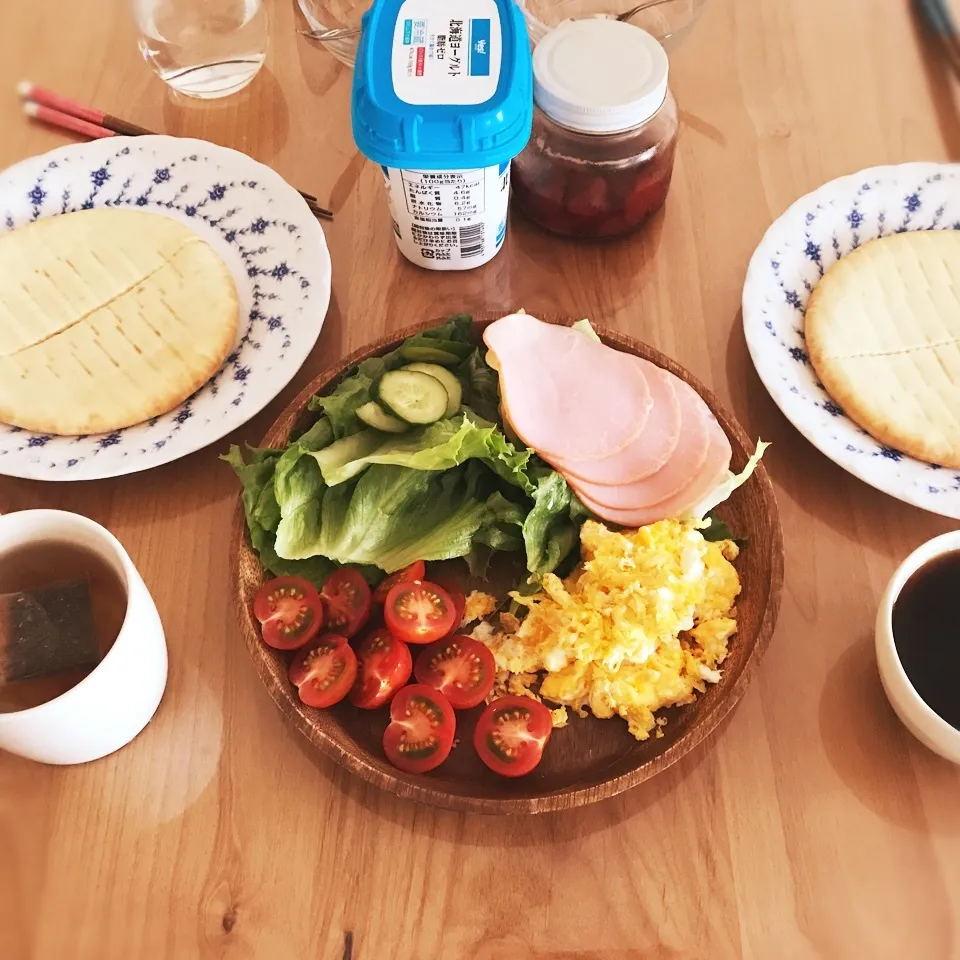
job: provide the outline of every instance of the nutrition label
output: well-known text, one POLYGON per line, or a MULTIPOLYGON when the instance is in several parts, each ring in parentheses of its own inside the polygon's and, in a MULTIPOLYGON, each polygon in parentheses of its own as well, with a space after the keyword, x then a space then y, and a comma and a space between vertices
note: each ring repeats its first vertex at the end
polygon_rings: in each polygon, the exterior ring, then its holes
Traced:
POLYGON ((482 169, 460 170, 416 171, 382 168, 395 232, 401 249, 411 261, 436 269, 459 269, 487 262, 501 246, 505 238, 509 189, 509 164, 504 164, 482 169))
POLYGON ((485 177, 483 169, 474 171, 425 173, 401 172, 407 209, 411 216, 423 223, 459 222, 472 219, 485 212, 485 177))

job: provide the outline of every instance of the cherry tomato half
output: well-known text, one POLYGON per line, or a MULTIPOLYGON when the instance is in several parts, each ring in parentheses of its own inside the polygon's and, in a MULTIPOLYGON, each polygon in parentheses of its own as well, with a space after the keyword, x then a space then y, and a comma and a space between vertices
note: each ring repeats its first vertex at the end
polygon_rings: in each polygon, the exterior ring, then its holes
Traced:
POLYGON ((392 633, 408 643, 425 644, 444 637, 454 629, 456 613, 453 601, 446 591, 434 584, 426 581, 414 581, 410 583, 401 583, 394 586, 388 594, 384 609, 386 625, 392 633))
POLYGON ((389 575, 378 585, 373 594, 373 603, 384 603, 389 592, 397 584, 419 580, 423 580, 425 575, 425 564, 423 560, 418 560, 405 568, 389 575))
POLYGON ((384 628, 368 633, 360 642, 356 649, 358 664, 358 675, 348 697, 352 704, 364 709, 374 709, 388 702, 409 679, 412 671, 412 657, 408 646, 384 628))
POLYGON ((527 774, 537 766, 552 729, 550 710, 541 703, 526 697, 504 696, 494 701, 486 707, 477 724, 474 736, 474 745, 481 760, 493 771, 506 777, 518 777, 527 774))
POLYGON ((371 591, 361 574, 354 569, 345 567, 337 570, 327 578, 320 592, 327 614, 327 625, 329 629, 348 637, 353 636, 367 621, 371 608, 371 591))
POLYGON ((309 581, 298 577, 290 576, 272 579, 263 586, 254 601, 253 611, 261 626, 263 640, 267 645, 277 649, 296 649, 306 644, 317 635, 324 623, 324 610, 317 590, 309 581))
POLYGON ((353 685, 357 671, 357 657, 344 636, 329 633, 322 636, 309 646, 299 650, 290 665, 288 675, 292 684, 296 686, 302 702, 312 707, 329 707, 343 699, 353 685))
POLYGON ((415 675, 418 682, 434 688, 444 694, 455 709, 467 709, 477 706, 486 698, 494 684, 496 667, 492 653, 483 643, 470 637, 454 635, 432 643, 421 652, 415 665, 415 675))
POLYGON ((430 581, 443 589, 450 597, 453 603, 455 611, 455 619, 452 631, 456 631, 462 623, 466 606, 466 597, 462 582, 455 576, 448 574, 438 574, 433 576, 430 581))
POLYGON ((454 711, 445 697, 436 690, 424 685, 415 684, 401 688, 390 704, 391 721, 384 734, 383 745, 388 760, 399 769, 412 773, 423 773, 438 767, 449 755, 453 742, 456 725, 454 711))

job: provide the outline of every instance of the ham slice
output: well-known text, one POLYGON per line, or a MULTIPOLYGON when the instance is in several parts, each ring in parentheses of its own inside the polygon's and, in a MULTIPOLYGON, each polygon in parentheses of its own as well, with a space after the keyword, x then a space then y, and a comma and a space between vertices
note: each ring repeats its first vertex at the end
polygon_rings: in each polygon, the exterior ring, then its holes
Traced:
POLYGON ((580 495, 582 502, 600 518, 625 527, 636 528, 667 518, 682 517, 686 515, 725 479, 729 467, 731 452, 729 441, 714 417, 709 426, 709 447, 705 463, 698 472, 684 488, 672 496, 657 503, 636 506, 628 509, 619 509, 601 505, 587 496, 580 495))
MULTIPOLYGON (((593 503, 620 510, 631 509, 659 503, 683 491, 706 465, 710 447, 711 423, 717 424, 712 413, 697 393, 685 382, 668 374, 673 379, 680 410, 680 427, 673 451, 661 469, 637 481, 627 482, 630 459, 637 459, 634 449, 637 443, 642 443, 647 431, 626 450, 609 459, 611 476, 618 462, 624 463, 620 474, 626 479, 617 485, 597 484, 570 476, 565 478, 581 499, 587 498, 593 503)), ((654 420, 656 406, 650 419, 654 420)))
POLYGON ((654 402, 644 368, 630 357, 567 327, 545 323, 527 314, 514 314, 491 323, 484 332, 484 341, 495 357, 499 373, 504 417, 521 440, 546 459, 589 461, 607 458, 624 449, 644 431, 654 402))
MULTIPOLYGON (((650 387, 653 404, 643 431, 628 447, 614 455, 600 460, 586 461, 554 460, 552 465, 575 486, 582 485, 587 494, 603 503, 608 502, 600 491, 590 492, 591 485, 617 486, 634 483, 656 474, 671 460, 680 439, 682 423, 695 418, 691 407, 690 395, 709 413, 697 394, 686 383, 660 367, 638 357, 633 357, 634 362, 645 370, 650 387)), ((707 442, 706 425, 699 440, 705 459, 707 442)), ((683 463, 690 459, 684 456, 683 463)))

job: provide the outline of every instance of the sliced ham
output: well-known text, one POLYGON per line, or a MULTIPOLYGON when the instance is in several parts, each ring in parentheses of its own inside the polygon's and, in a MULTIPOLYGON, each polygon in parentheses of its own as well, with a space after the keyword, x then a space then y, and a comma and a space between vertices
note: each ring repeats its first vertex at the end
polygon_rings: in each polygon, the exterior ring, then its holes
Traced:
MULTIPOLYGON (((586 461, 554 460, 553 465, 574 485, 582 485, 589 495, 604 503, 608 502, 600 492, 591 492, 591 485, 617 486, 634 483, 657 474, 669 461, 677 448, 683 422, 698 419, 694 416, 690 395, 709 413, 699 396, 684 382, 667 371, 641 358, 633 357, 634 361, 645 370, 650 387, 653 404, 643 431, 624 450, 601 460, 586 461)), ((706 426, 703 424, 698 442, 705 458, 707 441, 706 426)), ((690 456, 684 456, 678 467, 689 466, 690 456)), ((683 475, 683 483, 689 478, 683 475)))
MULTIPOLYGON (((638 508, 659 503, 679 493, 687 487, 706 465, 710 449, 711 425, 717 423, 712 413, 696 392, 683 381, 673 377, 680 410, 679 438, 672 453, 662 468, 638 481, 621 483, 617 485, 601 485, 570 476, 565 478, 577 494, 603 506, 621 510, 638 508)), ((629 476, 627 468, 634 450, 634 445, 609 460, 625 462, 620 475, 629 476)), ((611 463, 610 470, 614 469, 616 463, 611 463)), ((656 406, 650 420, 654 419, 656 406)))
POLYGON ((625 509, 617 509, 598 503, 587 496, 581 495, 582 502, 601 518, 625 527, 640 527, 666 518, 683 517, 705 498, 707 494, 724 480, 729 469, 731 450, 729 441, 714 417, 709 425, 709 446, 705 463, 685 487, 673 495, 659 502, 625 509))
POLYGON ((486 328, 483 339, 495 358, 499 370, 503 413, 518 438, 545 458, 578 461, 601 460, 624 449, 643 432, 654 403, 644 367, 634 362, 635 358, 612 349, 572 329, 543 322, 527 314, 514 314, 495 321, 486 328))

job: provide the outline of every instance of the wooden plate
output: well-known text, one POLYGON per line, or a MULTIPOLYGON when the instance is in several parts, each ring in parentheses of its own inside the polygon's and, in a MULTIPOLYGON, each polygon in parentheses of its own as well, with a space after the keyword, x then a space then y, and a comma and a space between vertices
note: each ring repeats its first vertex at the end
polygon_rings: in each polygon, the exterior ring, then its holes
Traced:
MULTIPOLYGON (((749 539, 736 564, 743 587, 737 604, 739 628, 722 669, 722 679, 692 704, 663 712, 668 719, 662 738, 639 742, 629 735, 624 720, 571 717, 568 727, 555 732, 540 764, 529 776, 513 781, 496 776, 481 763, 472 748, 472 731, 480 709, 458 713, 458 745, 440 769, 419 777, 398 771, 385 760, 380 743, 388 720, 386 710, 363 711, 344 703, 325 712, 302 705, 287 678, 287 657, 261 643, 259 626, 252 614, 252 603, 265 578, 247 537, 242 504, 237 507, 233 533, 236 576, 235 603, 243 636, 260 676, 277 705, 314 746, 361 777, 397 795, 451 809, 500 814, 538 813, 575 807, 618 794, 664 770, 702 742, 714 730, 741 697, 774 630, 779 609, 783 572, 783 546, 777 506, 770 478, 761 463, 753 476, 719 510, 736 534, 749 539)), ((309 384, 273 425, 260 446, 285 447, 292 432, 310 426, 316 415, 306 411, 311 396, 332 390, 347 370, 368 357, 390 351, 415 332, 436 325, 436 321, 411 328, 359 351, 309 384)), ((714 395, 685 370, 658 351, 618 333, 599 327, 595 328, 607 345, 648 359, 689 382, 707 402, 731 440, 733 470, 744 468, 754 444, 714 395)), ((474 322, 478 336, 493 316, 474 322)))

